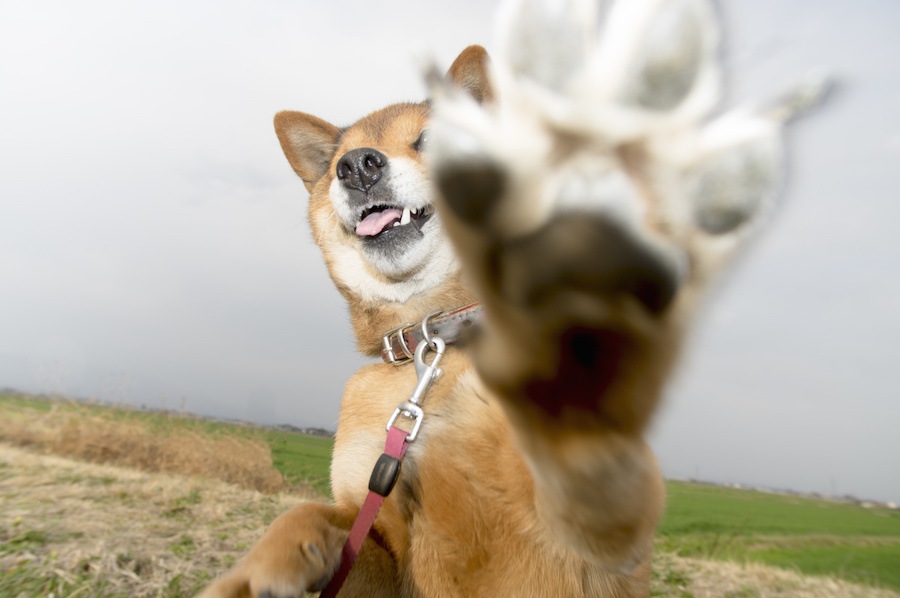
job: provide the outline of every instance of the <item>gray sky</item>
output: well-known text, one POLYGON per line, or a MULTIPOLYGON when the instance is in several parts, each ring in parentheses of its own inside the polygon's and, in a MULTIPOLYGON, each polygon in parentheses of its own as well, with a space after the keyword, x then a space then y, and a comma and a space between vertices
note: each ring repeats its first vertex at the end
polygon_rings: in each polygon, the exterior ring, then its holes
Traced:
MULTIPOLYGON (((344 303, 328 279, 305 222, 306 193, 280 152, 270 121, 278 109, 300 109, 343 125, 382 105, 424 96, 410 53, 425 45, 446 65, 469 42, 490 46, 494 2, 397 0, 382 5, 346 0, 338 11, 324 2, 153 2, 4 0, 0 13, 0 385, 275 423, 334 427, 344 380, 363 361, 355 355, 344 303)), ((652 436, 666 474, 900 500, 900 275, 900 197, 900 4, 893 0, 754 0, 721 2, 727 34, 732 101, 769 97, 814 67, 826 66, 844 84, 826 108, 791 129, 792 168, 786 197, 770 229, 713 296, 652 436)))

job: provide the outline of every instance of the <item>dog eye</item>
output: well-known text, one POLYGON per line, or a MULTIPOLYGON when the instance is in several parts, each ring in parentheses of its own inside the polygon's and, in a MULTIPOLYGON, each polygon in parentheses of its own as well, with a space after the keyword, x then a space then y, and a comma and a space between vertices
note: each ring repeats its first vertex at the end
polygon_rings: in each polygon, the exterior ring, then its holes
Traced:
POLYGON ((420 134, 416 141, 412 144, 412 148, 417 152, 420 152, 427 148, 428 144, 428 130, 423 130, 420 134))

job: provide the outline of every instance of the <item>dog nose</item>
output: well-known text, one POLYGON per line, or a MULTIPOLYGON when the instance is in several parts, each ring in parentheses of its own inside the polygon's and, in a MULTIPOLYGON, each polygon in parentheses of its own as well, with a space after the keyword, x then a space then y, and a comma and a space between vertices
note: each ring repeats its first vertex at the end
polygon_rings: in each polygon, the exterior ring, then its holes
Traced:
POLYGON ((348 152, 337 162, 336 173, 338 178, 346 187, 366 192, 381 178, 383 169, 387 163, 387 158, 380 152, 372 148, 358 148, 348 152))

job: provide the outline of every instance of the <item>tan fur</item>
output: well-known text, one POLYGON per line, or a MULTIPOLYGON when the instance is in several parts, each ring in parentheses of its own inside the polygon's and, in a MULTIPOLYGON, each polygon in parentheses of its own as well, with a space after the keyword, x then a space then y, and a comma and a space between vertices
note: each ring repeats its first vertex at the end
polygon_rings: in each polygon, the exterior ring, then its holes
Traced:
MULTIPOLYGON (((328 192, 333 176, 322 176, 326 171, 333 174, 336 161, 349 150, 358 147, 373 147, 392 157, 400 156, 419 161, 411 146, 425 127, 428 114, 427 104, 399 104, 374 112, 344 131, 313 116, 295 112, 280 112, 275 119, 276 131, 290 163, 303 180, 310 192, 309 219, 314 239, 321 249, 327 266, 333 272, 336 247, 351 247, 357 241, 334 222, 328 192), (298 151, 304 147, 315 147, 317 143, 333 146, 333 154, 318 164, 298 151), (308 173, 319 173, 318 180, 307 180, 308 173)), ((428 296, 417 296, 404 303, 366 302, 339 279, 332 277, 343 296, 347 299, 359 351, 368 356, 379 356, 381 348, 381 338, 387 330, 421 318, 423 313, 454 308, 475 301, 473 294, 462 286, 458 275, 428 296)), ((362 264, 372 276, 388 283, 392 282, 367 264, 362 264)))
MULTIPOLYGON (((376 527, 387 546, 368 540, 342 596, 560 596, 573 595, 640 596, 648 593, 651 540, 664 501, 661 478, 649 449, 639 435, 655 402, 633 402, 634 395, 657 396, 664 371, 655 374, 643 368, 659 356, 649 355, 625 369, 612 399, 599 410, 563 409, 552 417, 523 394, 522 383, 554 358, 545 354, 544 336, 557 333, 551 318, 545 330, 519 325, 531 320, 530 314, 491 304, 493 297, 481 296, 491 314, 508 314, 491 322, 509 332, 498 347, 477 345, 474 355, 490 350, 509 359, 492 358, 481 372, 489 387, 475 373, 470 355, 451 347, 441 364, 444 373, 425 397, 426 419, 420 438, 409 449, 398 484, 382 508, 376 527), (535 485, 534 474, 548 467, 560 468, 551 486, 535 485), (588 460, 604 481, 578 487, 597 472, 581 471, 588 460), (529 455, 543 454, 542 460, 528 463, 522 448, 529 455), (597 428, 609 426, 611 432, 597 435, 597 428)), ((261 541, 235 570, 208 589, 203 596, 254 596, 264 587, 279 595, 280 588, 313 585, 335 564, 308 557, 311 553, 336 554, 364 498, 371 466, 383 449, 385 421, 416 384, 414 368, 377 364, 365 367, 349 380, 342 402, 332 469, 334 507, 303 504, 275 521, 261 541)), ((427 124, 428 109, 426 104, 400 104, 375 112, 343 131, 310 115, 286 111, 275 116, 276 129, 289 162, 310 190, 309 217, 314 237, 331 269, 335 247, 352 245, 356 239, 332 222, 328 191, 338 158, 355 147, 372 147, 392 157, 403 156, 422 162, 410 147, 427 124), (321 148, 330 144, 335 152, 325 161, 321 148)), ((337 279, 338 288, 347 299, 360 351, 377 356, 384 332, 438 310, 450 309, 474 301, 475 295, 458 274, 439 286, 404 303, 365 302, 337 279)), ((462 53, 448 73, 479 100, 492 97, 485 72, 486 53, 473 46, 462 53)))
MULTIPOLYGON (((641 139, 614 146, 596 143, 588 136, 555 129, 553 163, 539 163, 548 181, 561 172, 592 185, 606 174, 568 160, 581 158, 625 172, 636 186, 636 200, 644 209, 638 232, 599 212, 550 214, 533 232, 513 234, 476 201, 518 201, 535 190, 520 186, 505 194, 506 174, 517 166, 505 147, 480 138, 484 155, 459 157, 449 142, 438 164, 426 165, 415 143, 429 124, 430 103, 389 105, 343 130, 306 113, 281 112, 274 125, 288 161, 310 191, 309 218, 313 234, 337 287, 347 300, 360 352, 378 356, 383 334, 431 313, 481 301, 485 318, 467 347, 450 346, 440 365, 444 372, 424 397, 425 420, 419 437, 410 447, 398 483, 384 505, 341 596, 580 596, 647 597, 653 535, 664 505, 664 491, 660 469, 642 435, 658 405, 698 293, 716 264, 696 242, 663 208, 666 172, 653 170, 662 151, 641 139), (458 262, 424 256, 410 271, 392 279, 363 258, 363 242, 335 211, 339 166, 347 152, 369 147, 406 168, 406 175, 425 182, 458 262), (681 273, 674 257, 683 256, 687 265, 681 273), (651 272, 634 280, 633 271, 651 272)), ((386 420, 417 384, 415 368, 378 363, 361 368, 348 382, 342 402, 332 462, 333 505, 303 504, 278 518, 241 564, 205 591, 203 597, 295 596, 328 580, 340 557, 340 547, 365 497, 372 465, 383 450, 386 420)), ((453 114, 474 115, 473 135, 495 124, 479 121, 495 100, 484 49, 473 45, 462 52, 447 74, 458 100, 443 114, 444 138, 466 149, 468 137, 454 137, 453 114)))

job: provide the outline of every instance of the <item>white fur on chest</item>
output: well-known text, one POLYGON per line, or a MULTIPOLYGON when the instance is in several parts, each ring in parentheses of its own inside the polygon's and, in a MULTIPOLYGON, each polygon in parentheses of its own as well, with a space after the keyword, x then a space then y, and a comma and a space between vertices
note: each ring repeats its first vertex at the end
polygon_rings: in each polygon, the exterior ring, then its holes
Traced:
MULTIPOLYGON (((397 405, 408 398, 415 385, 415 377, 404 381, 403 388, 381 400, 367 402, 366 427, 341 425, 338 431, 338 439, 332 459, 332 491, 336 501, 362 505, 368 492, 368 485, 372 470, 379 456, 384 452, 387 433, 385 426, 397 405)), ((427 392, 423 398, 421 405, 425 413, 421 429, 414 442, 410 444, 401 468, 401 477, 413 468, 406 465, 430 450, 445 450, 448 444, 446 435, 457 433, 456 427, 460 425, 474 427, 480 422, 492 421, 491 415, 484 412, 488 405, 479 399, 475 391, 480 385, 474 372, 470 370, 457 377, 452 387, 432 396, 427 392)), ((413 422, 404 422, 402 416, 400 426, 410 430, 413 422)), ((345 402, 343 409, 357 409, 360 405, 349 405, 345 402)), ((355 401, 351 395, 347 402, 355 401)))
POLYGON ((364 262, 358 250, 352 247, 340 246, 333 248, 331 255, 333 259, 333 272, 339 282, 345 285, 366 302, 406 302, 414 295, 438 286, 444 282, 459 269, 455 254, 449 244, 440 244, 429 256, 429 264, 404 280, 389 280, 371 270, 371 266, 364 262))
POLYGON ((353 430, 335 450, 332 460, 332 491, 336 501, 362 505, 368 491, 368 483, 373 467, 379 456, 383 452, 386 435, 386 431, 370 430, 353 430))

